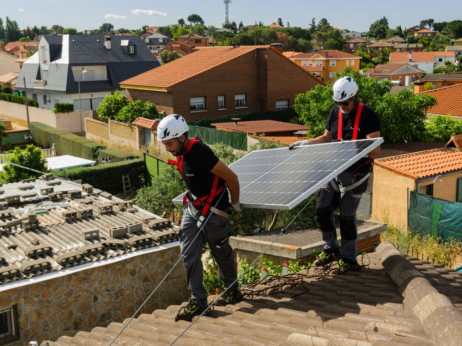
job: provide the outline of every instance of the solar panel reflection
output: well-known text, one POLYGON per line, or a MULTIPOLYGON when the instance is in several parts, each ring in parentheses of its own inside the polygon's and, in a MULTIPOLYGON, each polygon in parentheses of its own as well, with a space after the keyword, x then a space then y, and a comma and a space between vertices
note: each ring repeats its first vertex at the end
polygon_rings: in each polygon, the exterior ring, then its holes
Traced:
MULTIPOLYGON (((280 148, 268 150, 254 151, 229 166, 238 176, 240 184, 240 202, 247 208, 255 208, 289 210, 295 207, 317 190, 384 142, 382 138, 363 140, 336 142, 299 147, 294 150, 288 150, 288 148, 280 148)), ((182 204, 182 195, 174 198, 174 203, 182 204)))

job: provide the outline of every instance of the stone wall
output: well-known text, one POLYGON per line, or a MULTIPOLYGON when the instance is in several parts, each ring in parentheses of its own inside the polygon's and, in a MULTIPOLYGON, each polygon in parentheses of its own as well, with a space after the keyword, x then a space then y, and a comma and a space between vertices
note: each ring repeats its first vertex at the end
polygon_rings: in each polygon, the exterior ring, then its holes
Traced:
MULTIPOLYGON (((21 339, 11 345, 27 345, 29 341, 55 340, 62 335, 72 336, 79 331, 88 331, 97 326, 105 326, 114 321, 121 322, 133 314, 176 262, 179 256, 179 246, 174 246, 169 248, 132 257, 121 261, 87 269, 25 286, 0 292, 0 309, 8 308, 16 304, 18 313, 19 329, 21 339)), ((158 308, 164 308, 172 304, 178 304, 188 298, 187 285, 183 267, 180 263, 143 308, 141 313, 149 313, 158 308)))
POLYGON ((116 143, 120 145, 125 145, 134 149, 139 149, 140 135, 136 126, 112 120, 107 123, 91 119, 86 119, 86 138, 92 140, 101 142, 107 144, 116 143))

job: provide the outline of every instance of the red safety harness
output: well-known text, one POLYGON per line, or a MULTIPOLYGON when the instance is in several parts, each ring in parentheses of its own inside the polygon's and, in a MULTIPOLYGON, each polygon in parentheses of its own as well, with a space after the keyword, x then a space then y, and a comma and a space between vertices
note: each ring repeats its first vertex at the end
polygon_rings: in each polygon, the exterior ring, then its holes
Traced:
MULTIPOLYGON (((209 210, 210 210, 211 204, 215 197, 219 195, 224 189, 223 185, 219 187, 218 185, 219 181, 219 176, 215 175, 210 194, 200 197, 194 199, 190 192, 188 190, 183 199, 183 205, 187 205, 188 199, 192 204, 192 205, 198 209, 201 209, 201 216, 205 217, 209 210)), ((184 154, 180 156, 177 156, 177 161, 169 160, 168 159, 168 163, 178 166, 179 171, 183 180, 184 180, 183 171, 183 164, 184 156, 188 154, 195 143, 200 141, 196 138, 192 138, 186 146, 184 154)))
MULTIPOLYGON (((363 103, 359 103, 358 106, 356 114, 352 140, 356 140, 357 138, 359 127, 359 123, 362 112, 363 107, 363 103)), ((343 138, 343 115, 341 110, 339 108, 338 123, 338 134, 337 138, 340 142, 343 138)), ((356 172, 363 167, 373 164, 373 159, 371 155, 370 154, 368 160, 359 166, 355 168, 353 177, 354 176, 356 176, 356 172)))

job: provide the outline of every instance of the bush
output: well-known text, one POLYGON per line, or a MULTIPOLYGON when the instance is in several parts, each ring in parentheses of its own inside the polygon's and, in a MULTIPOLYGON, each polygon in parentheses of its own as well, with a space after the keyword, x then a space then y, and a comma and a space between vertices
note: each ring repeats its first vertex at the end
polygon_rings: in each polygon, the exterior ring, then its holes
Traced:
POLYGON ((121 149, 115 148, 108 148, 97 151, 99 152, 98 153, 97 159, 100 163, 102 158, 110 158, 112 162, 116 162, 139 158, 139 156, 130 152, 121 149))
POLYGON ((5 86, 4 88, 3 86, 2 92, 8 94, 12 94, 12 89, 11 87, 5 86))
MULTIPOLYGON (((44 173, 50 171, 47 169, 46 160, 42 156, 41 149, 32 145, 28 145, 24 151, 17 147, 13 150, 14 156, 9 159, 9 162, 33 169, 44 173)), ((37 177, 38 173, 33 172, 29 170, 23 169, 16 166, 6 164, 0 174, 0 183, 11 183, 18 182, 24 179, 37 177)))
POLYGON ((445 143, 453 136, 458 134, 462 134, 462 120, 454 119, 447 115, 437 115, 429 118, 425 124, 425 136, 424 140, 436 142, 445 143))
MULTIPOLYGON (((6 101, 9 102, 21 104, 25 104, 25 97, 23 96, 13 95, 10 93, 5 93, 4 90, 9 87, 4 87, 2 93, 0 93, 0 100, 6 101)), ((28 105, 32 107, 38 107, 38 103, 36 100, 32 99, 27 99, 28 105)))
POLYGON ((132 189, 135 190, 139 189, 144 185, 145 179, 145 166, 143 158, 124 161, 90 167, 75 168, 64 171, 56 172, 56 175, 63 176, 66 174, 67 178, 71 180, 76 180, 80 179, 82 183, 86 183, 90 184, 96 188, 115 194, 123 192, 122 175, 128 174, 130 179, 132 189))
POLYGON ((74 111, 74 105, 70 103, 56 103, 53 109, 52 110, 53 113, 69 113, 74 111))

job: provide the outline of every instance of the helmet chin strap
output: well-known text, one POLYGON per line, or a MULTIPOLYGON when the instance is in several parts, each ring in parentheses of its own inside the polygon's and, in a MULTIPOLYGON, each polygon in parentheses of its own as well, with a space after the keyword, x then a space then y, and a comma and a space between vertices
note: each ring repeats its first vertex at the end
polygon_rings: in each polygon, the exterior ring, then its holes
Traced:
POLYGON ((187 143, 188 143, 189 139, 186 137, 185 136, 185 140, 186 141, 182 142, 178 139, 177 138, 178 142, 181 144, 181 149, 179 153, 178 152, 178 156, 182 156, 185 152, 187 143))

